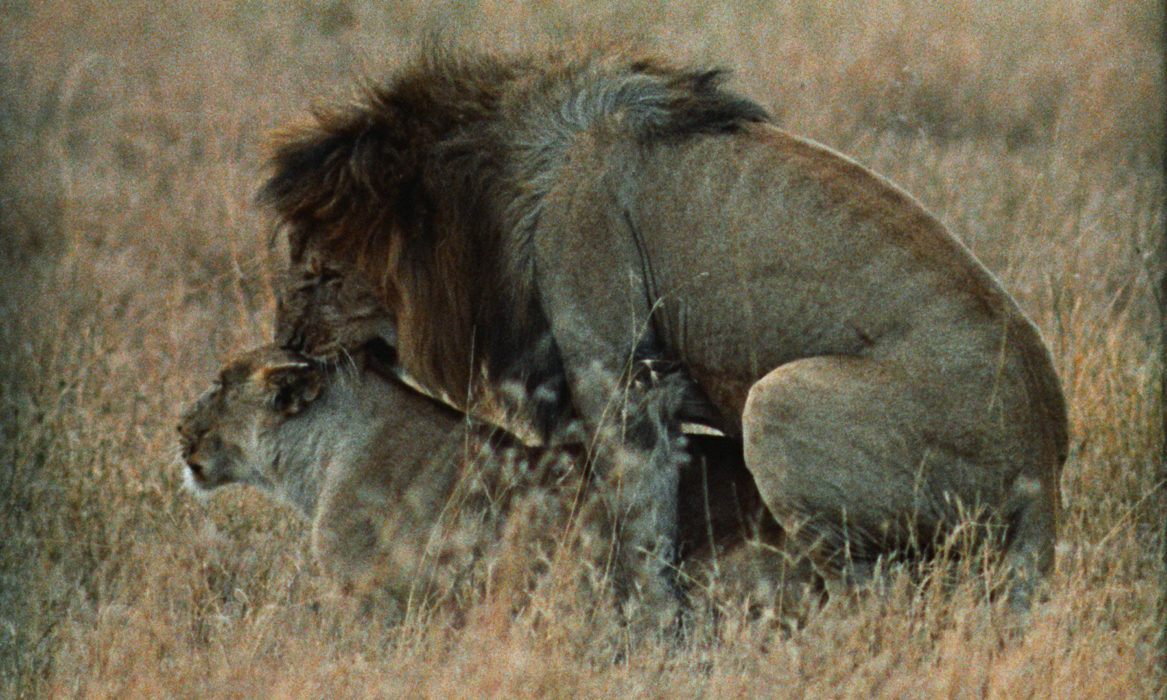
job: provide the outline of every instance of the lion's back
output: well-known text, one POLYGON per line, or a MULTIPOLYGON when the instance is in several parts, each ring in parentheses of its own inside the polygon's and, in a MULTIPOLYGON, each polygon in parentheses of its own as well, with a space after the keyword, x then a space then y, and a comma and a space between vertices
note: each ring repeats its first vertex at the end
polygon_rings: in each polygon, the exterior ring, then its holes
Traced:
MULTIPOLYGON (((603 234, 614 242, 597 253, 571 254, 563 267, 581 275, 610 276, 611 260, 595 261, 626 239, 632 240, 619 264, 644 283, 656 351, 678 360, 719 410, 723 427, 734 431, 751 384, 774 368, 798 359, 822 356, 878 357, 898 365, 912 385, 938 407, 937 414, 961 421, 961 411, 952 412, 953 392, 969 397, 994 393, 1016 445, 1028 442, 1024 435, 1044 435, 1034 449, 1048 451, 1045 457, 1026 457, 1026 461, 1060 462, 1065 453, 1066 417, 1060 384, 1041 334, 993 275, 924 206, 888 180, 831 149, 760 122, 728 133, 706 134, 646 147, 601 140, 577 140, 571 167, 561 170, 562 205, 548 207, 541 231, 557 237, 556 231, 610 229, 603 234), (611 211, 598 213, 596 202, 607 202, 611 211)), ((985 418, 969 413, 969 432, 985 418)))

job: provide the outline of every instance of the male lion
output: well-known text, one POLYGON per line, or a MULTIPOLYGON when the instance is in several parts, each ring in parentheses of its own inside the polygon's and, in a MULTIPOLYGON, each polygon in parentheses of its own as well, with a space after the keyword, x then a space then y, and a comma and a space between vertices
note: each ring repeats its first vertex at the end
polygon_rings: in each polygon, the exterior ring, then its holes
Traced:
POLYGON ((495 58, 428 55, 349 104, 317 111, 313 124, 292 130, 278 141, 261 199, 274 209, 290 244, 292 280, 281 300, 277 339, 311 356, 331 356, 376 336, 395 346, 401 370, 428 392, 480 417, 552 436, 567 420, 583 421, 621 526, 622 560, 648 608, 670 616, 670 566, 676 555, 678 475, 685 461, 681 423, 704 423, 741 442, 746 464, 770 510, 824 566, 862 572, 887 551, 918 548, 970 511, 984 513, 1005 527, 1006 556, 1020 601, 1052 562, 1061 468, 1067 449, 1067 418, 1060 384, 1039 332, 992 275, 921 205, 890 182, 830 149, 776 128, 759 105, 724 88, 722 71, 677 67, 661 59, 597 52, 584 55, 495 58))
MULTIPOLYGON (((311 520, 312 549, 345 588, 365 598, 387 592, 392 598, 450 595, 483 551, 495 549, 523 499, 538 506, 541 532, 563 533, 589 496, 573 454, 533 451, 489 434, 485 428, 378 371, 363 351, 337 367, 268 345, 233 358, 207 392, 183 414, 178 429, 188 483, 203 493, 230 483, 251 484, 292 503, 311 520)), ((694 465, 682 475, 680 509, 682 554, 700 570, 702 563, 716 561, 718 569, 741 569, 736 584, 743 589, 779 592, 781 559, 773 555, 781 537, 744 466, 713 439, 698 437, 694 465)))

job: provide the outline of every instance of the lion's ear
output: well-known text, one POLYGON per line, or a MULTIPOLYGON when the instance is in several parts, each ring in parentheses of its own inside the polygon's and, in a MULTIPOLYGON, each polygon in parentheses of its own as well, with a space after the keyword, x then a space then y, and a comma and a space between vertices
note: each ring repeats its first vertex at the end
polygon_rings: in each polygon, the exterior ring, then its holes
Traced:
POLYGON ((288 362, 283 364, 264 366, 255 371, 253 378, 263 390, 272 409, 282 415, 289 416, 297 414, 320 395, 322 388, 322 379, 319 369, 307 362, 288 362))

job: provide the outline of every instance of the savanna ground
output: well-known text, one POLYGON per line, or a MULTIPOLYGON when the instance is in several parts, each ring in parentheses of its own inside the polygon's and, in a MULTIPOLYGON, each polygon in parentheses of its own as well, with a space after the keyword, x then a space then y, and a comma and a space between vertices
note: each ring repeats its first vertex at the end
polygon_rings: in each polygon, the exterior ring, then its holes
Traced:
POLYGON ((1158 329, 1152 290, 1163 218, 1163 26, 1158 2, 963 0, 948 3, 817 0, 633 3, 557 0, 521 5, 483 0, 447 7, 435 2, 107 2, 7 0, 0 3, 0 606, 0 696, 768 696, 1153 697, 1164 687, 1156 650, 1161 544, 1158 329), (176 415, 230 354, 268 339, 278 252, 268 249, 269 225, 252 206, 266 132, 303 115, 306 103, 399 64, 432 28, 488 48, 552 45, 576 38, 638 37, 671 54, 732 65, 736 87, 762 101, 783 125, 845 151, 901 183, 943 219, 999 277, 1046 334, 1072 408, 1072 452, 1064 473, 1061 542, 1050 594, 1019 629, 998 603, 984 602, 976 575, 944 587, 927 578, 894 578, 879 592, 837 596, 795 629, 777 629, 730 606, 683 645, 640 644, 621 664, 602 661, 616 629, 597 629, 594 605, 567 600, 513 616, 486 591, 458 627, 438 610, 390 627, 354 617, 307 552, 302 521, 256 494, 237 489, 200 502, 183 491, 174 447, 176 415))

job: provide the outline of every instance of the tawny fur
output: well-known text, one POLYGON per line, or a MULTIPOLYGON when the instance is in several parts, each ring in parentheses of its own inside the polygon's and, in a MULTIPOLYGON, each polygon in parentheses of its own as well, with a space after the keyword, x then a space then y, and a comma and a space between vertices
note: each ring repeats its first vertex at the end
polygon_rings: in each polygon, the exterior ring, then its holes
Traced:
POLYGON ((667 582, 651 582, 675 555, 677 475, 684 462, 681 422, 702 422, 738 439, 761 494, 780 523, 799 530, 827 565, 869 564, 883 554, 932 537, 964 512, 982 511, 1002 523, 1020 597, 1052 565, 1061 469, 1067 450, 1067 418, 1061 388, 1039 332, 990 273, 921 205, 888 181, 832 150, 772 126, 760 106, 724 88, 723 72, 675 66, 655 58, 587 51, 580 55, 505 58, 431 55, 367 91, 359 102, 318 112, 315 123, 279 139, 262 199, 274 209, 290 240, 293 281, 284 295, 278 336, 306 354, 325 356, 377 336, 395 347, 402 370, 429 392, 479 416, 531 426, 546 437, 577 418, 588 428, 621 521, 622 552, 637 589, 656 602, 669 598, 667 582), (329 279, 361 290, 357 306, 321 288, 329 279), (654 365, 661 370, 646 382, 633 369, 654 365), (336 302, 321 314, 321 296, 336 302))

